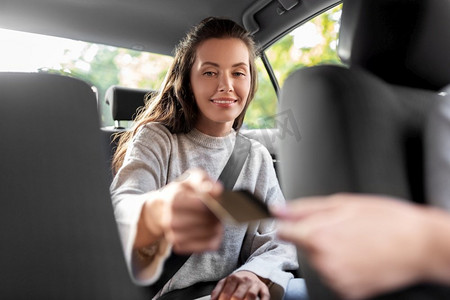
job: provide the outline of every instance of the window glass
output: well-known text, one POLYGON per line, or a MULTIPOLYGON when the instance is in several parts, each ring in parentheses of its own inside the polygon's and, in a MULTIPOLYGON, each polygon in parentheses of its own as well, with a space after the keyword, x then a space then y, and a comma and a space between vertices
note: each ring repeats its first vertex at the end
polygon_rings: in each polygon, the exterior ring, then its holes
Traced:
MULTIPOLYGON (((338 31, 342 5, 338 5, 308 21, 280 39, 265 50, 265 53, 281 88, 286 78, 294 71, 303 67, 322 64, 341 64, 340 60, 337 54, 338 31)), ((275 124, 277 101, 276 93, 261 60, 258 61, 259 88, 254 99, 253 103, 249 106, 244 125, 249 128, 273 128, 275 124)))
MULTIPOLYGON (((110 109, 104 101, 105 91, 110 85, 119 85, 134 88, 158 89, 173 59, 169 56, 71 40, 35 34, 0 29, 0 58, 0 71, 24 71, 61 73, 79 78, 91 84, 97 92, 102 126, 112 125, 113 121, 111 117, 110 109)), ((302 67, 320 64, 339 64, 340 61, 336 53, 337 37, 341 9, 340 5, 310 20, 282 38, 265 50, 265 53, 281 88, 287 76, 295 70, 302 67)), ((247 112, 244 122, 243 128, 275 128, 275 123, 277 103, 277 95, 261 59, 257 59, 258 75, 258 90, 247 112)))
POLYGON ((79 78, 89 83, 97 93, 102 126, 113 125, 109 106, 104 101, 105 91, 112 85, 119 85, 132 88, 159 89, 163 79, 173 59, 169 56, 114 47, 35 34, 0 29, 0 58, 0 71, 39 72, 59 73, 79 78))
POLYGON ((324 64, 341 64, 340 60, 337 54, 337 48, 339 25, 341 10, 341 4, 319 15, 295 29, 268 48, 265 52, 271 64, 280 86, 281 87, 288 76, 294 71, 303 67, 324 64))
POLYGON ((243 128, 249 129, 260 128, 274 128, 273 116, 277 106, 277 96, 274 88, 270 80, 269 76, 261 59, 259 57, 256 62, 258 73, 258 89, 252 102, 249 106, 244 121, 243 128))

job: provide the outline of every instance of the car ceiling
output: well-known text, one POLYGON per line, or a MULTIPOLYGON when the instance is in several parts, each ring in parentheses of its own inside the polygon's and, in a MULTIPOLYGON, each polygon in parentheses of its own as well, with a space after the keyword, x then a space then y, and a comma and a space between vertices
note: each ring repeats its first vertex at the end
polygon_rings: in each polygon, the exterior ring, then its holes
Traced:
POLYGON ((179 1, 169 0, 0 0, 0 28, 44 34, 133 49, 172 55, 173 47, 192 25, 209 16, 227 17, 247 27, 254 32, 256 41, 263 47, 268 44, 294 26, 313 15, 336 4, 337 0, 183 0, 179 1), (292 3, 297 3, 293 8, 283 13, 283 7, 289 7, 292 3))

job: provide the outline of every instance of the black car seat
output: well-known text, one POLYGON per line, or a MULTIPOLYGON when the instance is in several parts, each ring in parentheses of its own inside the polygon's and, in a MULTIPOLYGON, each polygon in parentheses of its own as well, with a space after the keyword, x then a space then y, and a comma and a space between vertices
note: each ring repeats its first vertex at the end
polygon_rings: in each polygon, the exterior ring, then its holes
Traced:
POLYGON ((0 152, 0 241, 0 299, 100 299, 150 299, 147 291, 134 285, 129 277, 115 221, 109 192, 104 152, 101 143, 95 96, 90 86, 78 79, 43 73, 0 73, 0 109, 2 116, 0 123, 3 131, 0 152))
MULTIPOLYGON (((281 93, 279 112, 292 112, 301 135, 300 142, 288 135, 278 143, 279 164, 282 187, 286 197, 292 199, 304 196, 323 195, 341 192, 355 192, 384 194, 398 197, 419 203, 426 203, 424 172, 424 130, 429 110, 441 96, 438 91, 450 82, 450 0, 344 0, 338 47, 340 57, 347 67, 323 65, 298 70, 287 79, 281 93)), ((311 299, 333 298, 332 294, 317 286, 323 287, 314 272, 309 273, 307 265, 303 267, 311 299)), ((301 263, 306 262, 300 253, 301 263)))
POLYGON ((126 128, 121 125, 121 121, 131 121, 135 118, 137 113, 137 109, 144 106, 146 97, 150 93, 154 93, 154 90, 145 89, 131 88, 115 85, 113 85, 106 90, 105 97, 105 102, 109 105, 111 109, 112 117, 115 123, 113 128, 117 130, 124 129, 126 128))
MULTIPOLYGON (((105 102, 109 105, 114 125, 101 128, 102 138, 105 149, 108 155, 107 162, 109 170, 111 171, 111 160, 117 146, 118 139, 115 138, 115 134, 125 130, 128 127, 123 124, 123 121, 133 121, 137 114, 138 110, 144 106, 146 98, 151 96, 155 91, 147 89, 130 88, 116 85, 113 85, 106 90, 105 97, 105 102)), ((109 172, 110 178, 111 182, 113 177, 113 172, 109 172)))

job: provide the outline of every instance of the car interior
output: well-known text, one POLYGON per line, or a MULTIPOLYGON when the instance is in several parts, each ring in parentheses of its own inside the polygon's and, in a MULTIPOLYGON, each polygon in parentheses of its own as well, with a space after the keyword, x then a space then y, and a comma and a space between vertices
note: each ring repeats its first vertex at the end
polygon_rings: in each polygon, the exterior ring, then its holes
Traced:
MULTIPOLYGON (((427 205, 426 131, 429 112, 438 99, 449 96, 441 91, 450 84, 450 2, 446 0, 242 0, 139 1, 69 0, 0 0, 0 28, 47 35, 172 56, 174 47, 190 27, 208 16, 225 16, 241 24, 253 34, 261 53, 261 60, 276 98, 275 127, 242 128, 243 135, 257 140, 270 151, 286 199, 344 192, 384 194, 427 205), (339 40, 336 50, 341 62, 333 65, 325 61, 290 70, 282 84, 276 66, 270 64, 270 47, 298 27, 340 4, 343 8, 339 26, 339 40)), ((114 217, 109 188, 113 175, 110 164, 117 142, 115 134, 126 130, 148 95, 158 91, 153 87, 129 87, 111 83, 101 99, 89 83, 72 76, 39 72, 0 71, 0 125, 4 128, 0 150, 1 203, 0 298, 6 299, 150 299, 154 293, 150 287, 136 287, 129 278, 114 217), (113 123, 102 122, 101 113, 107 114, 113 123)), ((299 250, 300 267, 289 284, 283 299, 339 299, 327 286, 299 250)), ((450 287, 432 284, 420 284, 378 299, 443 299, 450 294, 450 287)))
MULTIPOLYGON (((450 75, 447 58, 438 61, 433 49, 450 49, 449 20, 449 3, 444 1, 408 1, 407 22, 398 23, 398 14, 405 13, 404 1, 369 1, 345 0, 341 20, 339 52, 341 58, 349 66, 315 66, 298 70, 289 77, 283 88, 280 103, 280 109, 293 111, 302 133, 302 141, 298 142, 289 136, 279 142, 280 176, 285 196, 289 199, 300 197, 339 193, 357 193, 384 194, 422 204, 426 203, 426 173, 433 170, 426 170, 426 149, 425 144, 429 112, 440 99, 449 96, 440 92, 449 84, 450 75)), ((300 267, 307 282, 309 299, 323 299, 336 297, 326 289, 309 265, 307 259, 299 252, 300 267)), ((428 299, 444 299, 449 291, 447 287, 413 287, 406 293, 390 295, 391 299, 428 299)))

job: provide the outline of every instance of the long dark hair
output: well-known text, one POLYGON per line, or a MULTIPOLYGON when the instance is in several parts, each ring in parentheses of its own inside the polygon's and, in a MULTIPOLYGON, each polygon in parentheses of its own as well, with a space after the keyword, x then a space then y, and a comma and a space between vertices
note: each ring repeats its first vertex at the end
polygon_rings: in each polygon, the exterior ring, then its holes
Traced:
POLYGON ((196 51, 199 45, 206 40, 213 38, 237 38, 244 42, 248 49, 250 59, 249 63, 250 67, 251 83, 249 95, 242 113, 236 118, 233 124, 233 129, 238 130, 242 125, 245 114, 249 104, 253 98, 257 88, 257 72, 255 63, 255 59, 257 55, 254 42, 249 32, 232 20, 214 17, 210 17, 203 20, 189 31, 185 38, 181 40, 175 49, 175 55, 174 60, 167 73, 159 93, 148 98, 145 106, 137 115, 133 128, 129 131, 121 133, 117 149, 113 158, 112 167, 116 173, 123 163, 127 147, 133 136, 135 135, 139 128, 150 122, 158 122, 164 125, 173 133, 186 133, 192 130, 197 122, 199 109, 198 109, 190 84, 190 73, 196 57, 196 51))

